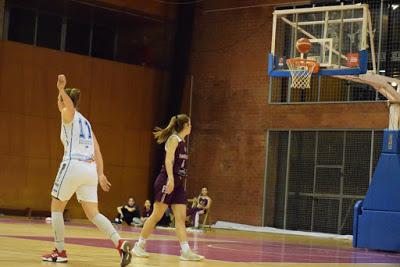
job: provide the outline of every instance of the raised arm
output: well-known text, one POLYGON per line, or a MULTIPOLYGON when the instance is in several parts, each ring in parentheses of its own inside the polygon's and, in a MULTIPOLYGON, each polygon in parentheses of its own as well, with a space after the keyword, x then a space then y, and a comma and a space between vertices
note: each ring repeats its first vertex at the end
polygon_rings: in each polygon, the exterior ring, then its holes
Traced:
POLYGON ((167 186, 166 189, 166 193, 169 194, 173 191, 174 187, 174 179, 173 168, 175 152, 178 145, 178 141, 177 138, 169 138, 166 144, 166 148, 165 167, 167 172, 168 178, 167 186))
POLYGON ((122 210, 123 206, 121 206, 117 207, 118 214, 119 213, 121 216, 122 219, 124 217, 123 214, 122 210))
POLYGON ((100 185, 103 190, 107 192, 109 191, 111 187, 111 183, 109 182, 107 178, 104 174, 104 168, 102 155, 100 149, 100 147, 94 134, 93 132, 94 148, 95 152, 94 159, 96 163, 97 167, 97 172, 100 185))
POLYGON ((66 79, 65 75, 61 74, 62 75, 58 75, 57 87, 59 91, 58 102, 58 107, 61 113, 62 119, 64 123, 70 123, 73 119, 75 112, 75 108, 73 103, 70 97, 66 94, 65 89, 66 83, 66 79))

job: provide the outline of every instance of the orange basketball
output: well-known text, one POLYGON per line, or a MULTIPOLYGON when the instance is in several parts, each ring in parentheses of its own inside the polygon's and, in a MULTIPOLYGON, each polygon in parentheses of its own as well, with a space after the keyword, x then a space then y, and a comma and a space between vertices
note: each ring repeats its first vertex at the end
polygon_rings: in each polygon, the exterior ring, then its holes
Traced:
POLYGON ((304 54, 310 51, 312 45, 309 39, 305 38, 300 38, 296 43, 296 47, 299 52, 300 53, 304 54))

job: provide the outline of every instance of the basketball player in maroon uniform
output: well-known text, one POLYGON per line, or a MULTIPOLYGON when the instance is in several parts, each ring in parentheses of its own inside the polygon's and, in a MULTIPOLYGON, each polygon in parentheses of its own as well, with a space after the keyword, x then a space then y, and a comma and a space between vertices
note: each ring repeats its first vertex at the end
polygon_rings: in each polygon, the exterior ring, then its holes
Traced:
POLYGON ((154 132, 154 136, 158 144, 165 143, 165 164, 163 165, 154 185, 155 195, 155 202, 153 206, 153 212, 144 225, 138 242, 136 242, 132 252, 139 257, 148 257, 149 255, 145 250, 145 244, 147 239, 159 220, 162 218, 169 205, 171 206, 175 217, 176 234, 179 240, 181 248, 181 253, 180 260, 187 261, 200 261, 205 257, 195 254, 190 248, 187 239, 185 222, 186 216, 186 207, 187 199, 184 184, 186 178, 188 154, 186 145, 184 139, 191 133, 191 124, 190 119, 186 114, 181 114, 171 118, 169 125, 163 129, 156 127, 154 132))

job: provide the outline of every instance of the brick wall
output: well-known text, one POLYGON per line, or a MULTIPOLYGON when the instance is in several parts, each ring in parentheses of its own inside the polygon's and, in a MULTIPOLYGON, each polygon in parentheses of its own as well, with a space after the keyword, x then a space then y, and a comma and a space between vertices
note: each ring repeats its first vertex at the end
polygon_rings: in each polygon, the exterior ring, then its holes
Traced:
MULTIPOLYGON (((224 220, 261 226, 263 209, 266 141, 266 133, 267 129, 288 128, 385 128, 387 124, 387 110, 383 104, 375 103, 347 104, 279 105, 268 105, 267 55, 270 50, 273 6, 265 6, 210 12, 210 9, 230 8, 233 1, 205 1, 204 5, 197 9, 193 39, 193 50, 191 58, 191 72, 194 76, 192 116, 193 132, 190 141, 190 156, 188 192, 189 196, 197 195, 202 185, 208 185, 213 204, 210 217, 212 221, 224 220)), ((240 6, 265 4, 265 1, 239 1, 234 4, 240 6)), ((286 1, 275 1, 280 4, 286 1)))

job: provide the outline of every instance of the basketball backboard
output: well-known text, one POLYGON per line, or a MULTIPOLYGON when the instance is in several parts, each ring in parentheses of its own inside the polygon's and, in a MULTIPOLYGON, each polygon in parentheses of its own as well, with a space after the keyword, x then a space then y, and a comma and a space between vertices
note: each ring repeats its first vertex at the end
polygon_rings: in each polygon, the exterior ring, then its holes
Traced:
POLYGON ((313 44, 310 52, 306 54, 306 58, 315 60, 319 63, 320 67, 319 75, 354 75, 366 73, 368 69, 368 55, 370 52, 373 64, 375 67, 375 56, 373 44, 373 32, 371 22, 371 16, 367 4, 357 4, 353 5, 345 5, 289 9, 275 10, 273 14, 273 28, 272 35, 271 52, 269 56, 269 75, 273 77, 290 77, 290 73, 286 61, 289 58, 301 57, 299 53, 296 49, 296 41, 301 38, 308 38, 313 44))

